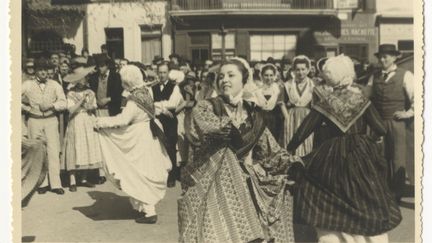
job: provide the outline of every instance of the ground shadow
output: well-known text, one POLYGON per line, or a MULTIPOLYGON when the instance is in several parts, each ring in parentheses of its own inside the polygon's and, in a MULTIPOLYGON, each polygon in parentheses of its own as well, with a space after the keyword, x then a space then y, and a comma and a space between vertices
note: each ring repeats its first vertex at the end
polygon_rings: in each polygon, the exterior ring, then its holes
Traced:
POLYGON ((96 201, 92 205, 83 207, 74 207, 73 210, 77 210, 87 217, 95 221, 108 220, 123 220, 134 219, 138 217, 139 213, 133 209, 129 201, 129 197, 125 196, 118 196, 117 194, 110 192, 91 191, 87 194, 96 201))
POLYGON ((23 236, 22 238, 22 242, 34 242, 36 237, 34 236, 23 236))

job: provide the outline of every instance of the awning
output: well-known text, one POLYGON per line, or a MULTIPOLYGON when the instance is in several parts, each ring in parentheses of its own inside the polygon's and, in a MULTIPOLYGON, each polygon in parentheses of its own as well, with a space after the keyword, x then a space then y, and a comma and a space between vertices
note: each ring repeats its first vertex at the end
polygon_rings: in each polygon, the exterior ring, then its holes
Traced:
POLYGON ((81 4, 71 5, 52 5, 50 0, 28 0, 24 3, 23 10, 23 14, 25 14, 26 19, 24 24, 27 24, 28 31, 53 30, 67 38, 74 37, 79 26, 85 15, 86 10, 86 6, 81 4))

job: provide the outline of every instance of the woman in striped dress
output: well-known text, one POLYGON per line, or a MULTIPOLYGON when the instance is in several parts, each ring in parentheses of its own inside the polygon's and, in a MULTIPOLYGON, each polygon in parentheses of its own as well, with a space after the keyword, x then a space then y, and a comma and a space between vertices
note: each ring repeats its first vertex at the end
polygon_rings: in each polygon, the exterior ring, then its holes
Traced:
POLYGON ((319 242, 388 242, 386 232, 395 228, 401 222, 401 215, 397 204, 386 183, 386 162, 373 139, 366 134, 366 125, 382 136, 386 131, 380 116, 369 100, 363 96, 361 90, 351 85, 355 75, 352 60, 342 55, 328 59, 323 68, 326 85, 321 85, 315 88, 311 111, 294 135, 288 146, 288 151, 294 151, 314 130, 319 129, 323 121, 327 123, 330 137, 324 139, 318 148, 305 157, 306 167, 303 178, 298 184, 298 189, 295 193, 295 215, 298 222, 314 226, 317 230, 319 242))
MULTIPOLYGON (((295 78, 288 81, 285 84, 286 100, 285 98, 286 106, 282 106, 282 113, 285 118, 283 134, 280 142, 281 146, 285 148, 300 125, 305 117, 310 113, 310 104, 314 87, 314 81, 307 76, 311 67, 311 63, 308 57, 304 56, 298 56, 294 58, 293 65, 295 78)), ((306 155, 311 152, 313 145, 313 133, 294 151, 295 155, 302 156, 306 155)))

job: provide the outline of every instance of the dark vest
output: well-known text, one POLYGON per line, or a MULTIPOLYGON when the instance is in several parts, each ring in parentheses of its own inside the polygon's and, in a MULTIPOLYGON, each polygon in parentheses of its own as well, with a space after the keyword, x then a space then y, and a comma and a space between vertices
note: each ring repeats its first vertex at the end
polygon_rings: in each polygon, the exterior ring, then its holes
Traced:
POLYGON ((397 68, 394 75, 386 82, 383 78, 381 73, 375 74, 373 82, 373 88, 372 101, 377 110, 381 115, 381 117, 385 120, 393 119, 393 114, 397 111, 401 111, 405 110, 407 105, 409 101, 403 87, 404 76, 407 71, 403 69, 397 68))
MULTIPOLYGON (((177 131, 178 121, 176 115, 175 117, 175 112, 171 112, 174 116, 174 118, 171 118, 162 114, 158 116, 157 117, 162 124, 165 135, 167 137, 168 141, 169 142, 175 144, 177 141, 177 135, 178 137, 177 131)), ((169 99, 172 94, 175 87, 175 82, 170 81, 169 80, 162 91, 161 92, 160 85, 154 85, 152 88, 153 94, 153 98, 154 102, 162 101, 165 100, 169 100, 169 99)))
POLYGON ((169 100, 170 97, 173 92, 174 88, 176 84, 173 82, 172 81, 168 81, 163 90, 161 92, 160 85, 155 85, 152 87, 153 93, 153 98, 155 102, 166 100, 169 100))

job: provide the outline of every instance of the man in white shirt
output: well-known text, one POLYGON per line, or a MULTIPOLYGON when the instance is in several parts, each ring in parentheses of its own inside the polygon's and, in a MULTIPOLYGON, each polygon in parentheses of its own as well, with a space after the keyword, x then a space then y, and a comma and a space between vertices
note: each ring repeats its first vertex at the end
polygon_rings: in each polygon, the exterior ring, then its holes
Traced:
POLYGON ((28 117, 28 135, 30 139, 34 139, 45 138, 47 144, 48 166, 48 174, 38 191, 41 195, 50 189, 53 192, 60 195, 65 194, 61 186, 60 173, 60 146, 59 123, 57 116, 58 112, 65 110, 67 105, 65 94, 60 84, 53 80, 47 78, 48 63, 40 59, 36 64, 36 78, 34 79, 25 81, 22 86, 22 109, 28 117))
POLYGON ((407 123, 412 122, 414 115, 414 90, 413 75, 411 72, 398 67, 395 63, 400 53, 393 44, 384 44, 379 46, 379 52, 375 54, 378 58, 380 62, 382 70, 371 77, 367 85, 372 88, 371 99, 384 121, 388 133, 384 136, 385 156, 389 163, 390 168, 389 177, 390 186, 398 199, 402 198, 402 192, 405 185, 405 176, 407 165, 407 161, 414 162, 414 158, 408 158, 406 149, 407 141, 407 123))

